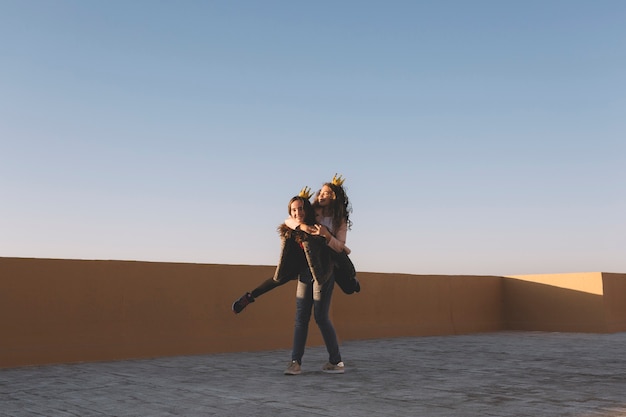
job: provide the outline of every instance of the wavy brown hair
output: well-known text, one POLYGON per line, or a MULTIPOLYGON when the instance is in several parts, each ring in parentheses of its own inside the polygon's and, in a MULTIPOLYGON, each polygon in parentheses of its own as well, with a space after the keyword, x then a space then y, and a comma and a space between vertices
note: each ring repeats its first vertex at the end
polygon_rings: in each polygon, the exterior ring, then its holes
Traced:
MULTIPOLYGON (((350 213, 353 211, 347 195, 343 186, 336 185, 328 181, 321 186, 327 186, 332 190, 335 195, 335 197, 330 204, 330 208, 332 213, 332 222, 334 231, 336 232, 344 221, 345 221, 349 230, 352 226, 352 222, 350 219, 350 213)), ((320 207, 317 198, 313 204, 313 208, 320 207)))

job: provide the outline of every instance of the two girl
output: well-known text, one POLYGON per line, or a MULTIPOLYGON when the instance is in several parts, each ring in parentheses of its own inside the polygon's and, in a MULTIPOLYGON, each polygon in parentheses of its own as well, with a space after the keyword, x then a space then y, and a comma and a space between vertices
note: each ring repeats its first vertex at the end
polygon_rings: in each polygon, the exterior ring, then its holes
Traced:
POLYGON ((334 284, 336 279, 343 291, 349 294, 360 291, 360 286, 352 263, 348 257, 350 250, 345 245, 347 232, 352 224, 349 217, 351 207, 343 186, 344 179, 335 175, 332 181, 324 184, 317 194, 312 206, 309 201, 309 189, 305 187, 298 196, 292 198, 289 203, 289 218, 279 227, 282 243, 281 257, 274 276, 266 280, 253 290, 245 294, 233 303, 232 309, 235 313, 239 313, 259 296, 293 279, 298 278, 296 306, 296 315, 292 353, 292 357, 285 374, 290 375, 297 375, 301 373, 301 365, 308 333, 308 327, 312 311, 329 353, 329 360, 321 370, 328 373, 344 373, 344 366, 341 357, 334 327, 329 317, 329 312, 334 284))
MULTIPOLYGON (((351 227, 352 223, 349 217, 351 210, 350 202, 343 186, 345 180, 340 176, 335 175, 331 182, 324 183, 318 192, 312 205, 314 212, 314 221, 309 220, 300 224, 291 215, 291 209, 287 208, 290 215, 279 228, 279 232, 284 236, 281 228, 287 227, 293 230, 301 230, 313 236, 320 236, 325 238, 336 269, 336 282, 347 295, 360 291, 360 284, 356 277, 356 272, 354 266, 349 258, 350 250, 345 244, 347 232, 351 227)), ((232 309, 235 314, 239 313, 260 296, 273 289, 297 278, 294 274, 288 275, 284 272, 285 268, 282 263, 286 256, 282 253, 279 265, 274 276, 265 280, 253 290, 244 294, 232 304, 232 309)), ((290 200, 289 206, 297 196, 309 200, 311 191, 306 187, 301 190, 300 194, 290 200)), ((283 242, 283 251, 285 247, 283 242)))

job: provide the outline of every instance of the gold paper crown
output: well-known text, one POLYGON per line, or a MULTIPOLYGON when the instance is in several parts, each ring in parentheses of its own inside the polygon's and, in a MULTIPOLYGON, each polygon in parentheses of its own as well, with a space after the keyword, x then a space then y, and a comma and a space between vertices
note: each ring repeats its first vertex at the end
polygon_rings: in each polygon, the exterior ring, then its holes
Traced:
POLYGON ((310 187, 306 186, 304 187, 303 187, 298 195, 300 197, 302 197, 306 199, 310 199, 313 194, 312 193, 310 187))
POLYGON ((342 186, 345 180, 341 175, 338 176, 336 172, 331 182, 335 185, 338 186, 342 186))

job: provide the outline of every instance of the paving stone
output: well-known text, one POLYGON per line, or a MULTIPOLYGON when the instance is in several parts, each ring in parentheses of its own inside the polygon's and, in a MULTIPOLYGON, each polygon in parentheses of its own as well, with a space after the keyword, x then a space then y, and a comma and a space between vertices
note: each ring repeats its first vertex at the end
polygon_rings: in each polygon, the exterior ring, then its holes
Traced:
POLYGON ((324 347, 308 347, 303 362, 303 375, 283 376, 290 354, 286 350, 159 358, 142 360, 29 367, 0 370, 0 417, 65 416, 93 417, 112 416, 126 417, 217 416, 302 416, 339 417, 376 415, 445 417, 526 416, 617 417, 626 416, 626 333, 601 334, 524 332, 503 332, 469 335, 384 339, 343 342, 341 348, 347 371, 342 375, 325 375, 320 368, 328 360, 324 347))

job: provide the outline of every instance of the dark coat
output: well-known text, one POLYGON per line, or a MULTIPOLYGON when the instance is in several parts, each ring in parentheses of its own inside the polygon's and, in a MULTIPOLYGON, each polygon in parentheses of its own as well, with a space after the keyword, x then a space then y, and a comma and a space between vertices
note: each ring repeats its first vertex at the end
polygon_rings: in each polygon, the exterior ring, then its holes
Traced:
POLYGON ((345 252, 338 253, 327 246, 325 238, 308 234, 299 230, 294 230, 283 224, 278 229, 282 244, 280 257, 273 280, 282 283, 296 279, 303 268, 308 267, 314 279, 321 285, 325 284, 334 272, 336 282, 346 294, 352 294, 357 287, 356 272, 353 263, 345 252))

